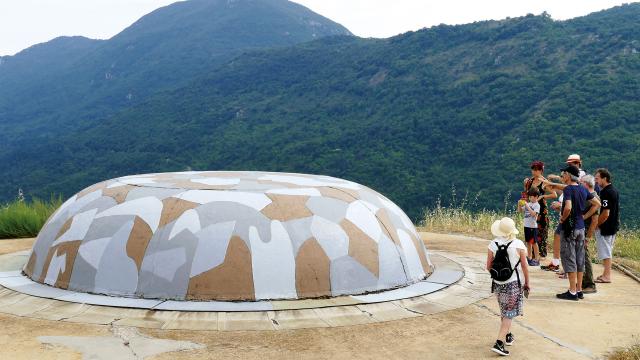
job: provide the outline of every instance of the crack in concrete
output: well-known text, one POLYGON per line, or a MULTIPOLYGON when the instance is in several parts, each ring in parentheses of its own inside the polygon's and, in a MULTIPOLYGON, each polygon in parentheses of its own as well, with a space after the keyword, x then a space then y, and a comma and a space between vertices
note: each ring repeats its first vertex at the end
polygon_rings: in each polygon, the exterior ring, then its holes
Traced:
MULTIPOLYGON (((114 335, 116 337, 121 339, 123 344, 125 348, 129 350, 135 359, 142 359, 135 351, 130 345, 130 340, 127 336, 127 335, 124 331, 120 330, 125 328, 115 326, 112 321, 112 323, 110 326, 110 330, 114 335)), ((140 336, 140 334, 136 331, 138 330, 132 330, 133 332, 138 333, 134 335, 140 336)), ((113 322, 120 320, 118 319, 113 322)))
POLYGON ((422 312, 407 308, 407 307, 399 303, 397 303, 393 304, 409 312, 414 313, 420 315, 427 315, 426 313, 422 313, 422 312))
POLYGON ((363 313, 367 314, 370 317, 374 317, 374 315, 368 311, 367 311, 363 309, 358 305, 356 307, 363 313))
POLYGON ((334 327, 326 320, 316 311, 318 309, 310 309, 316 314, 317 318, 321 320, 323 323, 327 325, 327 327, 334 327))
MULTIPOLYGON (((584 348, 567 343, 555 337, 548 335, 532 326, 526 324, 519 320, 515 319, 512 321, 528 330, 554 343, 559 346, 567 349, 577 353, 591 359, 599 359, 593 355, 589 349, 584 348)), ((501 315, 495 312, 485 305, 475 303, 471 304, 479 308, 484 309, 488 312, 495 316, 500 317, 501 315)))

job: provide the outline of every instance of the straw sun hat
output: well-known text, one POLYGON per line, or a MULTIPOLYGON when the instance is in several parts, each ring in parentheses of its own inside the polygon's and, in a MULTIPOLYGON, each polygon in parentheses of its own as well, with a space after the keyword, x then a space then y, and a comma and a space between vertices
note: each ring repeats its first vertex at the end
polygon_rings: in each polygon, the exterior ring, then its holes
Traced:
POLYGON ((491 227, 491 231, 494 236, 499 237, 509 238, 518 234, 519 232, 516 227, 515 223, 512 219, 507 217, 503 217, 503 218, 494 222, 491 227))

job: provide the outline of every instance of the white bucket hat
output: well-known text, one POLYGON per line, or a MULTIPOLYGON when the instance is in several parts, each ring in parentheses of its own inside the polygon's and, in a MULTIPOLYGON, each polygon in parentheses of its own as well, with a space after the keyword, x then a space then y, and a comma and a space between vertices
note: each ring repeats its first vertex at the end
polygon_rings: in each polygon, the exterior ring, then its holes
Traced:
POLYGON ((491 231, 494 236, 507 238, 513 235, 517 235, 519 232, 516 227, 515 223, 512 219, 507 217, 503 217, 503 218, 494 222, 491 227, 491 231))

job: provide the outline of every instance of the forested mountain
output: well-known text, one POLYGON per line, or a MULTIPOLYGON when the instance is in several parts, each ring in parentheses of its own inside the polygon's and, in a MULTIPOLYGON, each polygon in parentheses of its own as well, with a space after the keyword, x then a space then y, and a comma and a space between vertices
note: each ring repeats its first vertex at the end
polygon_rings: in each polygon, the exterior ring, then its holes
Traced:
POLYGON ((247 52, 219 66, 211 66, 197 79, 180 88, 163 92, 112 116, 101 118, 56 136, 44 135, 0 154, 0 172, 9 175, 0 180, 0 194, 12 195, 20 185, 33 195, 45 196, 52 192, 71 194, 92 182, 127 174, 195 169, 288 171, 326 174, 358 181, 387 195, 415 217, 442 197, 446 205, 454 187, 459 200, 467 191, 477 207, 500 208, 513 205, 531 160, 539 159, 547 162, 547 173, 557 171, 570 152, 582 154, 587 171, 602 166, 610 168, 621 194, 624 218, 630 226, 640 213, 633 200, 638 198, 640 183, 640 4, 633 3, 568 21, 555 21, 545 14, 456 26, 442 25, 381 40, 345 36, 329 37, 286 48, 247 52))
POLYGON ((35 136, 72 131, 81 123, 92 124, 102 118, 141 101, 151 94, 185 84, 203 72, 227 61, 243 52, 257 49, 287 46, 329 35, 350 35, 345 28, 297 4, 284 0, 190 0, 163 7, 145 16, 117 35, 105 42, 80 38, 60 38, 28 49, 12 57, 3 57, 0 66, 0 142, 10 143, 35 136))

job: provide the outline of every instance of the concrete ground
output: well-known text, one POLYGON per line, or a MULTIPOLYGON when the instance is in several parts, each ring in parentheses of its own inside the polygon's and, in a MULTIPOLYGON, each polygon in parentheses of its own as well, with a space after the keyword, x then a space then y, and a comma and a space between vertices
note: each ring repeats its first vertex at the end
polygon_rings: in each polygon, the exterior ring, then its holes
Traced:
MULTIPOLYGON (((454 310, 400 320, 352 326, 278 331, 211 331, 140 329, 118 326, 113 324, 101 325, 44 320, 0 314, 0 359, 120 359, 246 359, 278 357, 288 359, 478 359, 498 357, 489 350, 495 338, 499 323, 497 302, 491 297, 454 310)), ((510 348, 513 357, 520 359, 578 359, 601 358, 617 347, 628 347, 640 341, 640 284, 619 273, 613 273, 613 284, 599 284, 598 294, 586 295, 585 300, 576 303, 556 300, 554 294, 566 290, 567 282, 548 272, 532 269, 531 294, 525 305, 525 316, 515 321, 512 330, 516 337, 515 345, 510 348)), ((428 248, 485 261, 488 241, 466 237, 426 233, 422 235, 428 248)), ((0 240, 0 254, 29 249, 34 240, 0 240)), ((594 265, 597 274, 602 268, 594 265)))

